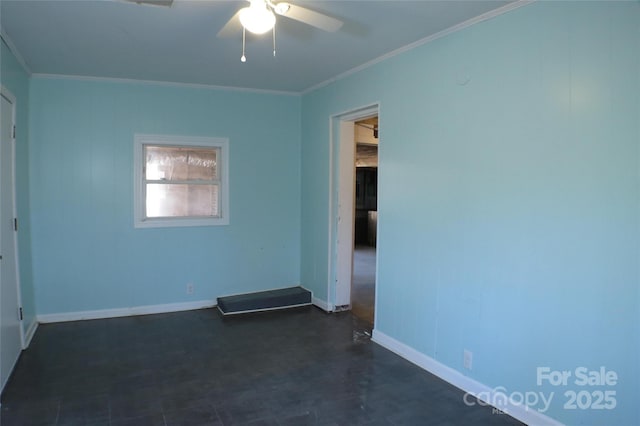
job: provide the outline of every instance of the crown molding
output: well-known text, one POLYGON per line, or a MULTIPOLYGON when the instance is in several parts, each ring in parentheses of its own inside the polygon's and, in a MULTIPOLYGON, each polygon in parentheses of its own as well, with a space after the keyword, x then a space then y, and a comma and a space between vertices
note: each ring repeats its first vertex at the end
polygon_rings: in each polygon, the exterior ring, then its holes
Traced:
POLYGON ((15 46, 11 39, 5 31, 4 29, 0 29, 0 37, 5 44, 9 50, 15 57, 18 62, 29 76, 33 75, 32 74, 31 70, 24 58, 15 46))
POLYGON ((538 0, 518 0, 513 2, 453 26, 394 50, 365 63, 360 65, 322 82, 308 88, 300 92, 301 95, 305 95, 337 81, 345 78, 377 64, 398 55, 434 41, 477 24, 494 18, 524 6, 531 4, 538 0))
POLYGON ((30 75, 36 79, 54 79, 80 81, 95 82, 106 82, 126 84, 136 84, 197 89, 205 90, 228 91, 268 95, 293 96, 301 96, 300 92, 283 91, 264 89, 248 88, 229 86, 210 85, 206 84, 189 83, 149 80, 144 80, 121 78, 88 76, 60 74, 34 73, 30 75))

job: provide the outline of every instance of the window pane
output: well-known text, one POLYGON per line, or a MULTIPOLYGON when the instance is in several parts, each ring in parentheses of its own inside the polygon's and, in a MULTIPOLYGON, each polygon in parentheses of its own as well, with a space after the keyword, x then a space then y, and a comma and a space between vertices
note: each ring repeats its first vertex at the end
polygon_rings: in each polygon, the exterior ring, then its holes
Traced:
POLYGON ((146 217, 152 218, 157 217, 219 217, 218 194, 218 185, 194 185, 172 184, 146 184, 146 217))
POLYGON ((217 179, 217 148, 212 148, 157 146, 145 146, 145 180, 212 180, 217 179))

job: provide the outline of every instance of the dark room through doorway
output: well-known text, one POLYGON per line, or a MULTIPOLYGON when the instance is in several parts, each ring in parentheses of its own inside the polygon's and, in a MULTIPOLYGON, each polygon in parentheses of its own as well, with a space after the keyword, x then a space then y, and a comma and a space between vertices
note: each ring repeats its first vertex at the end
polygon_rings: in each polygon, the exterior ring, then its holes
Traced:
POLYGON ((354 122, 355 160, 355 193, 353 270, 351 288, 351 308, 353 314, 373 327, 375 312, 376 252, 377 236, 378 150, 378 116, 354 122))

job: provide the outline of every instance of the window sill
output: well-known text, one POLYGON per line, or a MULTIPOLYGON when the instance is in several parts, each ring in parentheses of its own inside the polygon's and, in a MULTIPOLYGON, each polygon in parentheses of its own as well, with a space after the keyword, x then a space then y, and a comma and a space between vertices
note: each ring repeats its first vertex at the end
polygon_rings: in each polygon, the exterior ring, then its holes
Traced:
POLYGON ((181 227, 224 226, 229 224, 228 218, 159 218, 157 219, 147 219, 143 220, 137 219, 134 224, 134 228, 158 228, 181 227))

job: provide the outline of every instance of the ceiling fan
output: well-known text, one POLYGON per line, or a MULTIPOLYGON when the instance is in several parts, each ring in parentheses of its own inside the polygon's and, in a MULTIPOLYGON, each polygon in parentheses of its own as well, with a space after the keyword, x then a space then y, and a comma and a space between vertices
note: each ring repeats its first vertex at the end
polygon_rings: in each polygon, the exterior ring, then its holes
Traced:
POLYGON ((276 15, 295 20, 328 32, 336 32, 342 27, 343 22, 327 15, 293 4, 286 2, 273 3, 271 0, 248 0, 250 4, 236 12, 217 34, 219 38, 228 37, 237 34, 238 30, 242 29, 243 43, 243 53, 241 59, 242 63, 246 61, 245 52, 245 30, 255 34, 263 34, 271 30, 273 34, 274 54, 275 57, 275 33, 276 15))
MULTIPOLYGON (((241 61, 246 63, 245 48, 246 36, 245 31, 257 34, 263 34, 271 30, 273 35, 273 52, 275 57, 275 33, 276 15, 295 20, 328 32, 336 32, 343 26, 343 22, 339 20, 319 12, 287 2, 281 2, 275 3, 271 0, 247 0, 249 5, 237 11, 216 35, 220 38, 224 38, 236 35, 242 30, 242 54, 241 61)), ((171 7, 175 0, 123 0, 127 2, 148 5, 171 7)))

